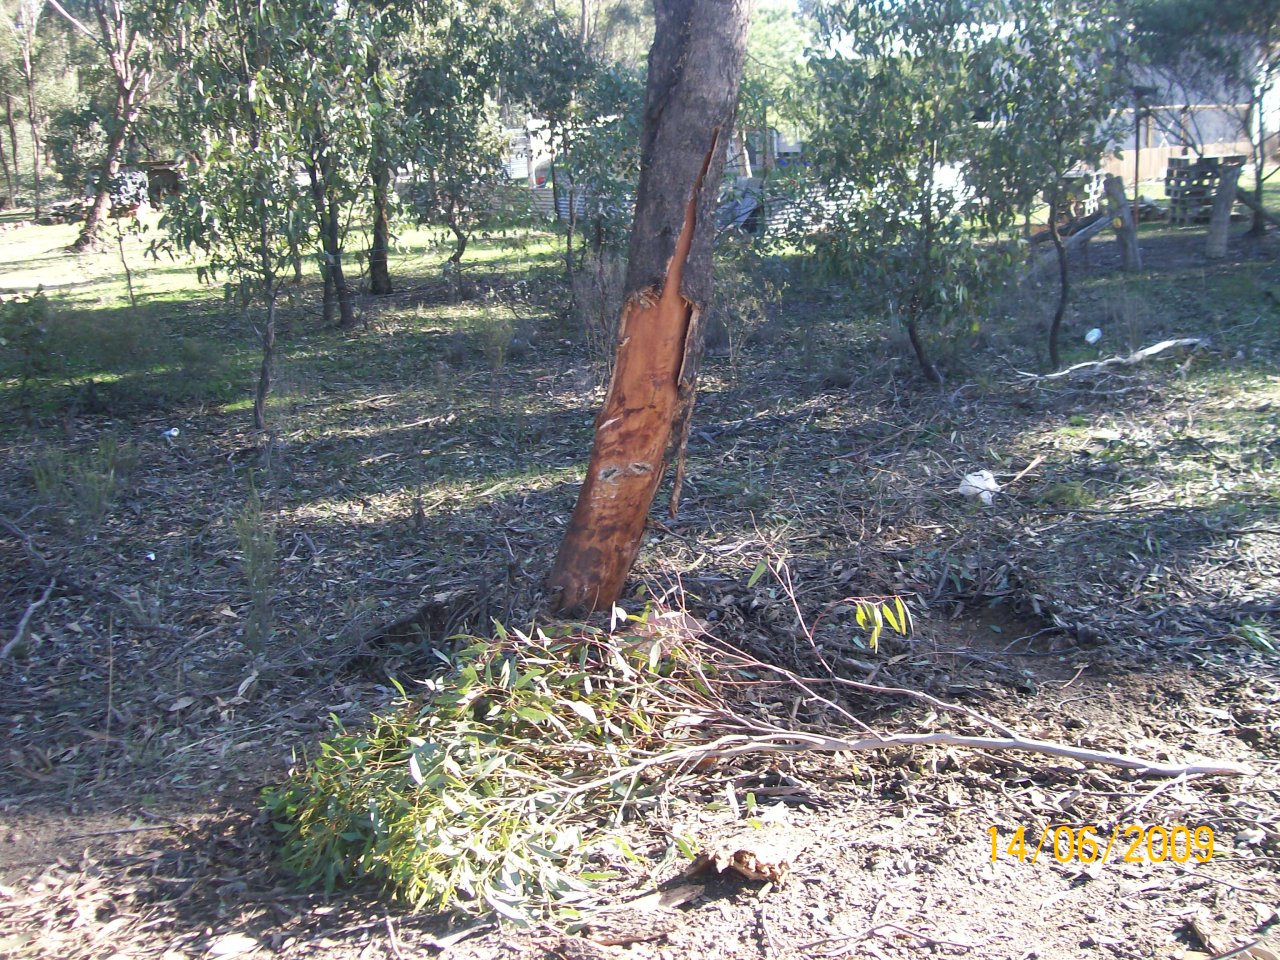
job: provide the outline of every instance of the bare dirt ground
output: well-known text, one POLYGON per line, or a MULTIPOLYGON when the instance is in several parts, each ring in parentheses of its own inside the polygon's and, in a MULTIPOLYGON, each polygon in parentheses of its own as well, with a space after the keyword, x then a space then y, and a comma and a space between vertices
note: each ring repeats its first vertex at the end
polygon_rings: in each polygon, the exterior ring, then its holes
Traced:
MULTIPOLYGON (((737 365, 709 362, 690 450, 689 484, 677 519, 657 521, 637 566, 638 581, 736 645, 818 677, 823 669, 960 703, 1028 736, 1175 762, 1202 756, 1248 764, 1250 776, 1159 779, 1032 755, 936 747, 831 757, 747 758, 684 781, 626 831, 646 866, 620 865, 619 901, 679 880, 688 866, 672 837, 713 845, 759 819, 761 833, 787 849, 787 877, 776 883, 713 877, 672 915, 645 914, 656 938, 615 947, 550 929, 520 930, 470 918, 409 914, 366 890, 307 892, 275 867, 273 831, 258 813, 258 797, 339 719, 356 724, 395 698, 391 681, 423 676, 430 648, 454 631, 529 621, 573 496, 597 395, 577 348, 542 332, 530 354, 486 370, 480 349, 441 367, 448 331, 388 312, 356 340, 308 345, 344 349, 343 363, 305 374, 271 444, 248 435, 244 414, 213 407, 80 414, 61 425, 67 450, 89 449, 111 432, 137 457, 108 514, 95 527, 37 498, 31 467, 50 440, 7 431, 0 466, 0 608, 7 638, 28 611, 30 636, 0 667, 0 956, 11 957, 664 957, 1220 957, 1270 935, 1280 918, 1280 661, 1274 649, 1280 593, 1280 309, 1275 247, 1239 242, 1234 262, 1209 269, 1172 241, 1144 287, 1113 288, 1105 246, 1071 318, 1073 335, 1100 323, 1112 339, 1210 334, 1213 348, 1179 361, 1077 383, 1026 383, 1004 366, 931 392, 891 359, 873 357, 837 389, 803 362, 846 339, 838 300, 783 301, 778 313, 808 319, 804 350, 762 340, 737 365), (277 543, 271 636, 255 642, 245 628, 254 612, 237 530, 252 477, 277 543), (891 594, 907 597, 917 628, 869 652, 842 597, 891 594), (1056 856, 1038 841, 1050 829, 1091 827, 1113 844, 1104 863, 1056 856), (985 467, 1007 486, 989 507, 955 493, 961 475, 985 467), (377 626, 418 610, 421 642, 377 645, 377 626), (796 603, 776 580, 750 581, 762 556, 787 565, 796 603), (1212 830, 1212 856, 1188 856, 1183 828, 1212 830), (1026 857, 1010 845, 1025 827, 1026 857)), ((967 721, 903 697, 831 693, 881 732, 976 732, 967 721)))

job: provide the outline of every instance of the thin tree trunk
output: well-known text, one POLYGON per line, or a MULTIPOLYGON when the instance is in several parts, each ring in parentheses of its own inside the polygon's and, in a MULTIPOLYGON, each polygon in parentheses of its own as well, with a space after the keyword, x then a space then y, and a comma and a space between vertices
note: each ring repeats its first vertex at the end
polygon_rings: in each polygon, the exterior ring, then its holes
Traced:
MULTIPOLYGON (((9 134, 12 167, 16 183, 20 171, 16 121, 14 117, 12 96, 6 93, 6 123, 9 134)), ((17 193, 13 193, 14 204, 16 205, 17 193)))
MULTIPOLYGON (((370 167, 373 215, 372 238, 369 254, 370 292, 374 295, 387 295, 393 292, 388 263, 389 241, 389 220, 388 213, 391 173, 387 157, 386 138, 380 125, 374 137, 370 167)), ((376 101, 381 105, 382 97, 375 79, 381 70, 380 58, 375 54, 370 54, 368 61, 368 74, 373 86, 376 101)), ((380 114, 378 124, 382 123, 380 114)))
POLYGON ((918 327, 919 318, 928 315, 933 299, 934 266, 932 260, 934 233, 933 198, 932 183, 935 170, 936 142, 931 141, 929 155, 925 162, 927 169, 923 171, 925 187, 922 196, 921 226, 922 230, 920 286, 912 298, 912 305, 905 322, 909 339, 921 370, 929 381, 938 384, 942 383, 942 376, 929 357, 918 327))
POLYGON ((346 330, 354 328, 355 324, 354 305, 349 286, 346 282, 342 260, 341 232, 337 205, 330 196, 327 206, 327 246, 326 257, 330 267, 330 274, 338 302, 339 314, 339 328, 346 330))
POLYGON ((1058 189, 1056 184, 1052 192, 1049 213, 1049 224, 1050 236, 1054 246, 1058 264, 1060 286, 1059 297, 1049 331, 1049 350, 1051 367, 1056 370, 1061 366, 1059 343, 1060 330, 1064 318, 1069 296, 1069 270, 1067 256, 1058 225, 1059 205, 1058 189))
POLYGON ((130 107, 128 91, 118 87, 114 113, 103 163, 99 171, 97 189, 93 203, 88 212, 80 235, 70 249, 74 251, 84 251, 96 247, 100 241, 103 224, 110 211, 111 199, 111 184, 119 169, 119 160, 126 137, 130 107))
POLYGON ((388 260, 390 234, 388 208, 391 177, 389 168, 384 156, 379 155, 374 158, 371 171, 373 212, 372 239, 369 256, 370 292, 375 295, 386 295, 393 292, 388 260))
POLYGON ((307 166, 318 223, 323 257, 324 295, 323 317, 326 324, 334 322, 335 304, 337 309, 337 325, 343 329, 351 329, 355 322, 353 305, 346 284, 341 261, 340 230, 337 211, 327 192, 322 169, 317 161, 311 161, 307 166))
POLYGON ((450 200, 449 205, 448 226, 455 236, 455 250, 447 261, 456 265, 460 264, 468 244, 468 236, 461 228, 456 213, 457 208, 455 203, 450 200))
POLYGON ((273 282, 266 291, 266 315, 261 332, 262 354, 258 382, 255 394, 253 414, 254 428, 260 431, 266 430, 266 404, 270 394, 276 351, 276 290, 273 282))
POLYGON ((0 142, 0 165, 2 165, 6 184, 6 192, 5 209, 9 209, 16 206, 16 197, 14 179, 14 175, 9 162, 8 157, 3 148, 3 144, 0 142))
POLYGON ((1117 232, 1121 246, 1123 269, 1128 272, 1138 271, 1142 269, 1141 255, 1137 240, 1137 227, 1133 214, 1133 208, 1129 203, 1125 194, 1123 179, 1115 175, 1107 177, 1104 183, 1104 189, 1110 201, 1113 215, 1121 220, 1121 225, 1117 232))
MULTIPOLYGON (((321 264, 322 284, 322 321, 325 326, 337 326, 337 304, 336 287, 326 258, 321 264)), ((322 256, 324 256, 322 247, 322 256)))
POLYGON ((27 95, 28 121, 31 139, 34 212, 37 219, 42 215, 41 144, 36 103, 34 73, 29 47, 24 44, 23 55, 23 68, 27 95))
POLYGON ((1256 205, 1252 208, 1254 212, 1253 220, 1249 232, 1250 236, 1259 237, 1265 233, 1266 225, 1266 218, 1263 212, 1264 186, 1265 182, 1266 140, 1265 111, 1263 102, 1263 94, 1259 94, 1254 107, 1256 118, 1256 134, 1254 150, 1254 172, 1253 195, 1256 205))
POLYGON ((700 320, 710 300, 712 284, 711 258, 717 200, 725 153, 723 139, 730 135, 750 16, 750 0, 655 0, 655 36, 649 60, 640 178, 615 365, 604 407, 597 419, 595 441, 583 486, 548 582, 560 611, 607 610, 618 598, 640 545, 650 506, 673 453, 681 453, 693 403, 701 341, 700 320))
POLYGON ((1223 164, 1217 191, 1211 211, 1206 243, 1206 257, 1210 259, 1221 259, 1226 257, 1228 244, 1231 215, 1236 196, 1239 177, 1242 169, 1240 164, 1223 164))
MULTIPOLYGON (((575 229, 577 221, 576 204, 576 191, 574 181, 570 178, 568 190, 567 230, 565 259, 566 257, 566 276, 572 281, 574 270, 574 259, 573 248, 575 229)), ((567 125, 563 135, 563 149, 566 160, 569 156, 570 145, 567 125)))

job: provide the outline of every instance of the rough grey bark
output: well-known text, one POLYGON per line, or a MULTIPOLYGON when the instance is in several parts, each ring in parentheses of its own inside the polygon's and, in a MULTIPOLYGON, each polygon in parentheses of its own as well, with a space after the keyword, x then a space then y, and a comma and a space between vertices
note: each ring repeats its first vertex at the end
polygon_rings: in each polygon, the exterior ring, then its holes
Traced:
POLYGON ((1238 164, 1223 165, 1220 177, 1217 194, 1212 207, 1206 243, 1206 256, 1210 259, 1221 259, 1226 257, 1231 216, 1237 192, 1238 182, 1242 167, 1238 164))
POLYGON ((1134 217, 1134 211, 1125 194, 1123 179, 1117 176, 1108 176, 1104 183, 1104 189, 1109 199, 1113 215, 1119 219, 1121 224, 1117 231, 1118 239, 1121 245, 1123 269, 1128 272, 1138 271, 1142 269, 1141 255, 1137 240, 1137 227, 1134 217))
POLYGON ((577 612, 609 608, 618 599, 642 539, 650 506, 671 459, 682 450, 692 408, 702 336, 699 323, 712 294, 712 248, 719 185, 741 77, 751 0, 655 0, 655 38, 650 54, 642 142, 642 159, 615 365, 604 407, 597 419, 595 439, 586 477, 548 583, 559 610, 577 612))

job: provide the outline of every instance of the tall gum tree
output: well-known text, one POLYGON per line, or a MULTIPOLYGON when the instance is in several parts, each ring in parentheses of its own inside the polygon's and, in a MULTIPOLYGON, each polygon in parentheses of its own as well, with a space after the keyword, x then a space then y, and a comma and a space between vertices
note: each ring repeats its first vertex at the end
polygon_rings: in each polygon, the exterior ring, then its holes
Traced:
POLYGON ((80 251, 92 249, 100 243, 102 230, 111 205, 111 183, 118 173, 125 144, 150 95, 156 50, 152 40, 166 14, 166 5, 162 2, 149 6, 136 0, 89 0, 87 7, 89 25, 73 14, 57 0, 48 0, 50 6, 76 30, 100 48, 109 66, 114 83, 114 99, 111 117, 104 118, 107 136, 105 150, 97 179, 97 189, 80 234, 70 249, 80 251))
POLYGON ((750 0, 654 0, 655 32, 648 68, 639 182, 613 376, 596 426, 594 443, 584 483, 547 584, 560 611, 570 613, 607 609, 618 599, 641 542, 649 510, 670 460, 684 442, 693 405, 701 341, 700 320, 711 300, 715 216, 727 140, 732 129, 750 16, 750 0))

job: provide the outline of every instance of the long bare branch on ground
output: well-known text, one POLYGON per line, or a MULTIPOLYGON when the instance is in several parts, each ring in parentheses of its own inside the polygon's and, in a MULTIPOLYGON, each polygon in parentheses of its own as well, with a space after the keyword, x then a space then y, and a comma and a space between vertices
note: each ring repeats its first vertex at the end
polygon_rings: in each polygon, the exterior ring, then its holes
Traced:
MULTIPOLYGON (((1112 766, 1132 770, 1144 777, 1215 776, 1253 776, 1257 772, 1248 765, 1231 761, 1207 759, 1188 763, 1163 762, 1117 752, 1101 751, 1023 737, 982 737, 940 733, 877 735, 856 739, 829 736, 762 725, 735 716, 719 719, 727 726, 737 726, 745 732, 730 733, 708 742, 656 753, 588 782, 569 785, 568 795, 587 793, 620 781, 629 780, 650 769, 661 767, 693 768, 709 762, 759 754, 796 753, 859 753, 911 746, 947 746, 994 752, 1027 752, 1094 765, 1112 766)), ((544 791, 564 799, 566 785, 558 784, 544 791)))
POLYGON ((1096 361, 1088 361, 1076 364, 1058 372, 1041 375, 1020 371, 1016 371, 1026 382, 1044 382, 1065 379, 1079 379, 1117 367, 1133 367, 1169 353, 1181 353, 1198 349, 1207 346, 1206 341, 1200 338, 1182 338, 1162 341, 1151 346, 1143 348, 1125 356, 1118 356, 1096 361))

